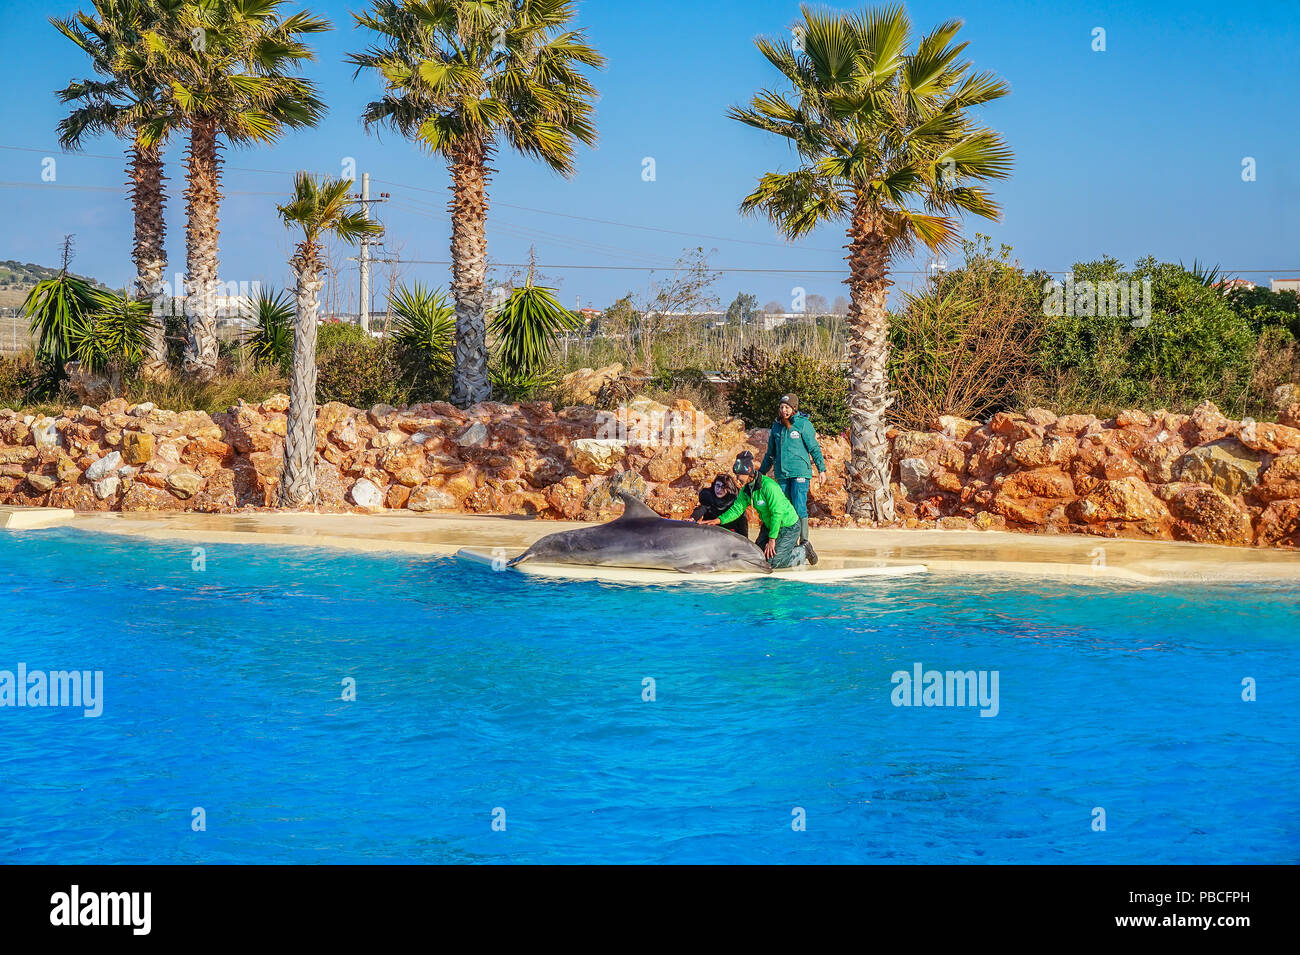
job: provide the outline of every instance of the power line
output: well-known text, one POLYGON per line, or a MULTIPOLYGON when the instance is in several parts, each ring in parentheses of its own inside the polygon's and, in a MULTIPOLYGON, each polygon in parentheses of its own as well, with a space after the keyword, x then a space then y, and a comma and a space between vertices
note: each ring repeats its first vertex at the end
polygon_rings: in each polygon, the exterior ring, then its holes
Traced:
MULTIPOLYGON (((7 188, 50 189, 57 189, 83 191, 97 191, 124 194, 130 190, 128 186, 107 186, 75 185, 53 182, 32 183, 9 181, 0 181, 0 187, 7 188)), ((274 192, 239 190, 221 189, 221 195, 230 195, 273 196, 282 197, 286 194, 280 192, 274 192)))
MULTIPOLYGON (((747 240, 646 226, 529 207, 492 199, 490 204, 537 214, 550 215, 574 220, 681 236, 691 238, 698 238, 731 243, 780 248, 787 250, 818 252, 842 253, 843 249, 830 249, 756 240, 747 240)), ((437 194, 441 191, 389 181, 376 180, 394 187, 437 194)))
MULTIPOLYGON (((764 247, 780 248, 789 251, 802 251, 840 254, 843 249, 831 249, 757 240, 748 240, 661 228, 529 207, 493 199, 492 204, 535 214, 548 215, 574 220, 698 239, 764 247)), ((74 152, 7 145, 0 144, 0 149, 79 158, 89 158, 122 161, 123 156, 74 152)), ((374 182, 414 191, 442 195, 446 189, 431 189, 400 182, 374 178, 374 182)), ((231 165, 223 165, 224 170, 291 176, 296 173, 286 170, 273 170, 231 165)), ((184 160, 163 160, 167 164, 184 165, 184 160)))
MULTIPOLYGON (((741 239, 667 229, 535 208, 494 200, 493 205, 527 212, 644 231, 739 244, 779 248, 788 251, 809 251, 842 254, 843 250, 741 239)), ((129 187, 82 186, 53 183, 32 183, 0 181, 1 188, 48 188, 125 193, 129 187)), ((49 155, 122 161, 125 156, 74 152, 0 144, 0 150, 20 151, 49 155)), ((746 273, 801 274, 842 274, 843 270, 797 269, 757 269, 710 267, 709 271, 746 273)), ((671 265, 649 266, 544 265, 543 268, 562 269, 657 271, 675 267, 671 265)), ((1220 267, 1220 273, 1230 275, 1300 273, 1300 268, 1237 269, 1220 267)), ((415 186, 400 182, 373 178, 372 181, 403 189, 440 195, 446 190, 415 186)), ((295 175, 295 171, 264 169, 223 164, 225 170, 288 176, 295 175)), ((278 192, 222 189, 222 195, 268 196, 279 197, 284 193, 278 192)), ((930 273, 929 269, 910 270, 890 269, 890 275, 922 275, 930 273)), ((531 227, 494 223, 504 231, 527 230, 531 227)), ((585 242, 534 229, 538 234, 553 236, 556 241, 585 242)), ((450 265, 440 260, 403 260, 415 264, 450 265)), ((1037 270, 1049 275, 1071 274, 1075 269, 1037 270)), ((502 267, 527 267, 528 263, 495 263, 502 267)), ((169 165, 185 165, 184 160, 164 160, 169 165)), ((594 243, 585 244, 598 246, 595 250, 616 248, 594 243)), ((400 202, 415 203, 421 201, 408 198, 400 202)), ((589 251, 574 244, 575 251, 589 251)), ((423 212, 414 206, 409 211, 423 212)), ((630 253, 623 249, 619 254, 630 253)))

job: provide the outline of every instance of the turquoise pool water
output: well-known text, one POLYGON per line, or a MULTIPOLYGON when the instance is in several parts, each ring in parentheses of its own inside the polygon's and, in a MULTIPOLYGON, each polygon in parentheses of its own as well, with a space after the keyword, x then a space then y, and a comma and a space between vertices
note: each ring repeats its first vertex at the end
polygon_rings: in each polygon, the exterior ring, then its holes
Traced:
POLYGON ((57 530, 0 533, 0 669, 103 671, 102 715, 88 718, 79 707, 0 707, 0 859, 5 862, 884 862, 1291 863, 1300 859, 1300 601, 1292 587, 1096 587, 993 578, 911 578, 823 588, 770 581, 740 586, 655 588, 535 579, 444 559, 210 544, 199 570, 191 543, 155 543, 57 530), (894 706, 894 672, 925 669, 998 672, 997 715, 984 718, 979 706, 894 706), (1257 701, 1242 701, 1244 679, 1255 680, 1257 701), (356 700, 343 700, 346 678, 355 679, 356 700), (193 831, 196 807, 207 829, 193 831))

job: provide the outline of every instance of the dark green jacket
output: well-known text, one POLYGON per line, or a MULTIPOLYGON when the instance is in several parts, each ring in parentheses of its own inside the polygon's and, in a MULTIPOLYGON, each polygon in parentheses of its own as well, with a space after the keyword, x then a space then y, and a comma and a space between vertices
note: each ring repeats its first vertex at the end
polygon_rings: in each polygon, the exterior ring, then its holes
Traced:
POLYGON ((804 413, 797 413, 792 416, 790 428, 777 419, 770 430, 768 448, 759 468, 760 473, 766 473, 769 467, 773 466, 773 476, 779 481, 800 477, 811 477, 814 462, 818 471, 825 473, 826 467, 813 425, 804 413))
POLYGON ((769 537, 775 539, 782 528, 798 524, 800 519, 793 506, 773 479, 765 475, 759 475, 756 480, 740 490, 735 501, 718 519, 725 525, 744 513, 748 506, 753 506, 767 530, 769 537))

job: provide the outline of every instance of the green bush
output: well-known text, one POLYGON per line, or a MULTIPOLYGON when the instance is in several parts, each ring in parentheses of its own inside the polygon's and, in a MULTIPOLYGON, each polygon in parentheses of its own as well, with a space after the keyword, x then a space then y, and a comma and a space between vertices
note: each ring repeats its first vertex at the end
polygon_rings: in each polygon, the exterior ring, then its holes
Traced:
POLYGON ((388 339, 377 340, 371 338, 355 326, 340 326, 357 329, 358 334, 334 331, 338 326, 327 324, 321 327, 321 336, 327 343, 318 348, 318 363, 317 401, 321 403, 336 401, 360 408, 367 408, 377 404, 403 405, 411 402, 412 383, 405 372, 395 343, 388 339))
POLYGON ((1151 281, 1151 318, 1145 326, 1128 315, 1061 315, 1048 318, 1038 357, 1045 403, 1059 411, 1085 411, 1107 413, 1125 407, 1188 409, 1206 398, 1231 413, 1243 414, 1248 406, 1257 339, 1247 318, 1231 307, 1221 291, 1203 283, 1196 273, 1149 257, 1139 261, 1131 272, 1124 272, 1112 258, 1075 265, 1075 281, 1151 281))
POLYGON ((531 285, 531 283, 514 289, 497 310, 491 322, 491 329, 495 336, 496 360, 505 376, 511 380, 524 380, 535 376, 546 367, 558 335, 573 330, 581 325, 578 316, 564 307, 556 298, 554 289, 531 285))
POLYGON ((839 434, 848 428, 848 380, 844 371, 830 363, 811 358, 794 349, 787 349, 773 356, 755 346, 748 346, 735 360, 735 367, 727 375, 735 383, 727 398, 731 413, 741 418, 748 427, 769 427, 775 419, 780 396, 791 391, 798 396, 800 411, 808 415, 817 431, 821 433, 839 434))
POLYGON ((371 343, 376 340, 363 331, 359 325, 333 320, 320 323, 318 327, 317 346, 318 354, 338 349, 346 346, 371 343))
POLYGON ((1235 289, 1225 297, 1233 310, 1244 317, 1256 334, 1260 334, 1269 328, 1284 328, 1294 338, 1300 339, 1300 292, 1274 292, 1265 288, 1258 287, 1251 289, 1235 289))

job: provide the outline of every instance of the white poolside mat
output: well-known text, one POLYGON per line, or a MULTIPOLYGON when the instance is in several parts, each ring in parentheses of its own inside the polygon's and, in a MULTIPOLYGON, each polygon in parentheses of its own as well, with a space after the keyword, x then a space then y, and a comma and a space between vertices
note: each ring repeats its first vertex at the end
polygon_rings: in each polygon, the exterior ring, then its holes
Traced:
POLYGON ((535 576, 645 583, 726 583, 761 580, 789 580, 810 583, 846 582, 860 579, 926 573, 927 567, 921 564, 870 564, 818 567, 809 566, 775 571, 770 574, 747 572, 683 573, 665 570, 564 564, 545 564, 533 561, 507 568, 501 566, 507 558, 477 550, 462 549, 456 554, 459 559, 535 576))

